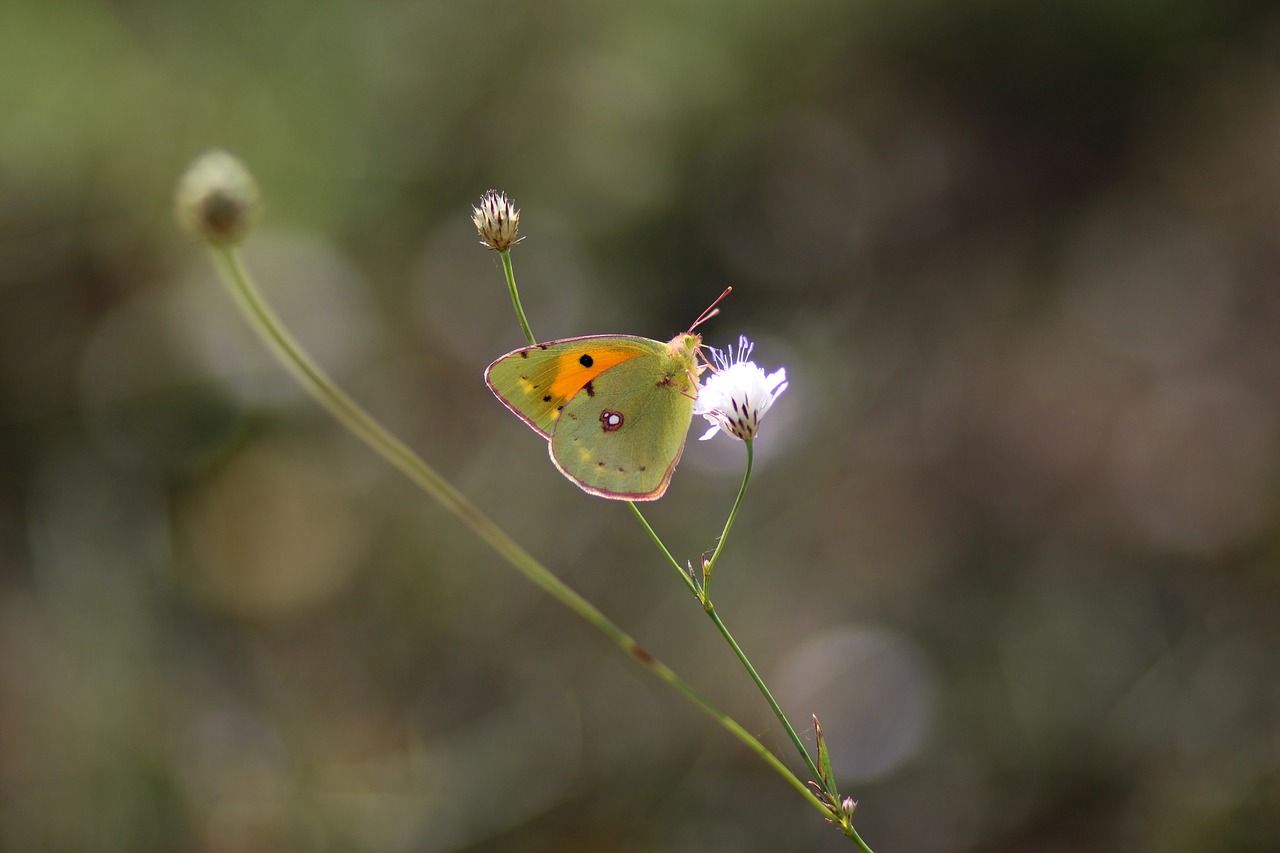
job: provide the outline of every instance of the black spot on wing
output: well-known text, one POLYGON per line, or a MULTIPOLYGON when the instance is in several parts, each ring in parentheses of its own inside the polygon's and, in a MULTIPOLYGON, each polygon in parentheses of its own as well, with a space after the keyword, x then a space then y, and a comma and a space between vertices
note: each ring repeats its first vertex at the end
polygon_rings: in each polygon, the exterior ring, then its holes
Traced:
POLYGON ((584 353, 578 360, 581 365, 586 368, 590 368, 594 363, 593 358, 588 354, 584 353))

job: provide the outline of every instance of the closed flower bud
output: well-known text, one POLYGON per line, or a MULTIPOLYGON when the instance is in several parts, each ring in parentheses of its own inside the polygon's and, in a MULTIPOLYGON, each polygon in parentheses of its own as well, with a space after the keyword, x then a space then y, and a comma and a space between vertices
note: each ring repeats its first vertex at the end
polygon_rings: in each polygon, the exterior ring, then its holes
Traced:
POLYGON ((519 211, 503 192, 491 189, 482 196, 479 204, 473 207, 472 220, 481 239, 481 243, 491 250, 504 251, 524 238, 517 237, 520 215, 519 211))
POLYGON ((216 245, 226 246, 240 243, 247 234, 258 211, 260 197, 255 181, 245 166, 231 154, 221 149, 214 149, 203 154, 195 160, 180 179, 175 196, 175 212, 182 225, 194 234, 216 245))

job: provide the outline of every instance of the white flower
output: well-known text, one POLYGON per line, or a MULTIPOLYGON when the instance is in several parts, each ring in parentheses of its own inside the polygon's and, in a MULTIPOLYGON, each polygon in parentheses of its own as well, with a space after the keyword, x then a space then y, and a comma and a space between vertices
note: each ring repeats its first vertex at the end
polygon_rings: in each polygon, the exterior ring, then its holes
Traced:
POLYGON ((741 440, 752 440, 758 432, 760 423, 775 401, 788 386, 784 367, 767 375, 764 370, 748 360, 754 345, 744 336, 740 336, 736 352, 732 344, 725 350, 712 349, 714 362, 711 375, 700 388, 693 414, 702 416, 713 425, 699 440, 707 440, 721 430, 741 440))

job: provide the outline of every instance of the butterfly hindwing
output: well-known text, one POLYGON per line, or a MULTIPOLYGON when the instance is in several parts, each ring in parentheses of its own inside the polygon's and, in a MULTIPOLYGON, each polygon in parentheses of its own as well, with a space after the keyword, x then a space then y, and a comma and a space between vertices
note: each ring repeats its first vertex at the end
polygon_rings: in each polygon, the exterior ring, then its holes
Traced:
POLYGON ((545 437, 550 438, 561 411, 570 401, 594 383, 605 372, 627 361, 644 356, 657 357, 668 348, 660 342, 637 336, 598 335, 565 339, 518 349, 496 360, 486 370, 486 381, 496 396, 509 408, 545 437))
POLYGON ((662 496, 680 457, 692 417, 696 389, 688 361, 662 345, 662 353, 639 356, 609 368, 591 382, 590 393, 578 393, 563 408, 551 436, 550 454, 557 467, 586 491, 604 497, 632 500, 651 500, 662 496))

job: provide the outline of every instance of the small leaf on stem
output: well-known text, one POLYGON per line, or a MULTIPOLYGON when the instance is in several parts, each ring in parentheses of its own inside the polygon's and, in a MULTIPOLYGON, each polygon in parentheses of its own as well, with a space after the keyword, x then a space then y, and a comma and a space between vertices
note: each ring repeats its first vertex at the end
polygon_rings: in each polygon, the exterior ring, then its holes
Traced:
POLYGON ((818 767, 825 790, 832 799, 833 804, 839 797, 828 749, 818 718, 813 714, 813 719, 816 735, 818 758, 818 767))

